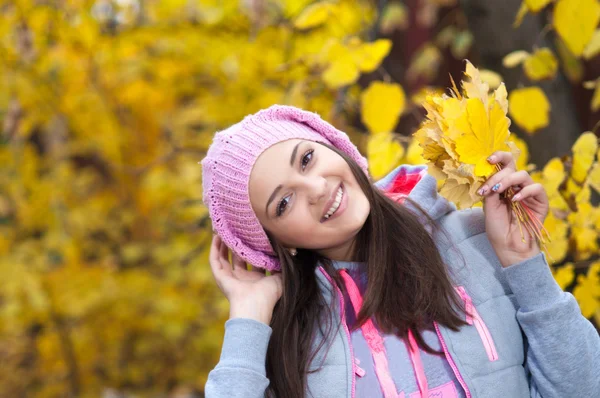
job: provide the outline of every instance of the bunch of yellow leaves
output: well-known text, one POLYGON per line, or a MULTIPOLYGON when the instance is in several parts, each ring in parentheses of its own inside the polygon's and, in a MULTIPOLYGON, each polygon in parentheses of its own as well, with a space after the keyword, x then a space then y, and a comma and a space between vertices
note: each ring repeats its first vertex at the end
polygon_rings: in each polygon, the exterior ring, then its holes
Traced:
MULTIPOLYGON (((510 121, 506 115, 508 110, 507 90, 502 82, 494 92, 490 93, 489 85, 483 81, 477 68, 467 61, 465 74, 466 79, 461 82, 462 90, 459 90, 454 82, 449 96, 445 94, 428 96, 423 105, 427 112, 426 119, 414 136, 423 150, 422 156, 428 161, 428 172, 443 183, 439 189, 440 194, 460 208, 470 208, 482 200, 477 191, 490 176, 501 169, 502 165, 492 165, 486 159, 496 151, 511 151, 517 159, 520 152, 509 139, 510 133, 509 129, 510 121)), ((540 222, 531 212, 524 203, 509 201, 515 193, 510 187, 502 195, 510 205, 517 216, 519 221, 544 248, 545 241, 540 231, 545 230, 540 222)))

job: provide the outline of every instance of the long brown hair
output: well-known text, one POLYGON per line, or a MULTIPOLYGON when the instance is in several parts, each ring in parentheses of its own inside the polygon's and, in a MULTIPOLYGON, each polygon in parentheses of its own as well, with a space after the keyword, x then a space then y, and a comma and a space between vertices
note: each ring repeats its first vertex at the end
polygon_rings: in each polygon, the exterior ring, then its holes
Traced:
MULTIPOLYGON (((367 263, 367 287, 354 330, 373 316, 380 331, 406 338, 410 328, 420 347, 430 353, 440 354, 426 344, 419 331, 431 327, 433 320, 456 332, 464 323, 459 312, 463 307, 454 290, 446 267, 431 235, 413 212, 403 205, 396 203, 374 186, 357 163, 336 148, 323 144, 343 157, 349 165, 358 183, 368 199, 371 207, 369 216, 356 238, 354 259, 367 263)), ((345 287, 330 260, 313 251, 300 249, 294 258, 285 248, 270 236, 274 248, 280 260, 283 280, 283 295, 275 307, 271 323, 272 333, 267 352, 266 370, 270 383, 266 396, 303 398, 307 387, 307 376, 310 363, 331 338, 334 328, 341 326, 331 324, 332 312, 337 298, 332 294, 332 302, 327 303, 320 289, 316 274, 318 266, 322 266, 342 291, 345 287), (317 347, 313 347, 314 337, 318 331, 324 337, 317 347)), ((425 216, 434 234, 441 231, 432 218, 415 202, 405 198, 425 216)))

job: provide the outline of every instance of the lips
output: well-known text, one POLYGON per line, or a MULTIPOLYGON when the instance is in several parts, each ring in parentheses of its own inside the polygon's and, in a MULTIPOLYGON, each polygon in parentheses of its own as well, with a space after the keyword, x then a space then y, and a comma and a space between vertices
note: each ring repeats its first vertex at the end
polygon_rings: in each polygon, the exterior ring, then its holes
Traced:
POLYGON ((322 214, 321 221, 322 222, 326 220, 325 216, 335 201, 336 199, 337 193, 342 185, 341 183, 335 187, 330 194, 330 198, 329 199, 326 203, 323 210, 322 214))

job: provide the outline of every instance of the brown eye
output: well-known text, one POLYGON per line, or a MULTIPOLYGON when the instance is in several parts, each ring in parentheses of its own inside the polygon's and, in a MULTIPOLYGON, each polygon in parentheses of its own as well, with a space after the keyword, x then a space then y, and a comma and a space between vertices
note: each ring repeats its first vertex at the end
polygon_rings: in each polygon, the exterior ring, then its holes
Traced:
POLYGON ((312 159, 313 153, 314 150, 310 149, 302 156, 301 161, 301 167, 303 171, 308 164, 309 164, 312 159))
POLYGON ((278 217, 282 215, 285 210, 289 201, 289 196, 288 196, 284 198, 278 203, 276 210, 276 216, 278 217))

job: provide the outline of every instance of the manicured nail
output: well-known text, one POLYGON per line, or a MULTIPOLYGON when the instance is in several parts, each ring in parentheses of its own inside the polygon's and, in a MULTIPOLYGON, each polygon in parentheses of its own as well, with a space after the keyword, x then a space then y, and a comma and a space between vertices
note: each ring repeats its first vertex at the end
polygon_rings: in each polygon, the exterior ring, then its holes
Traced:
POLYGON ((487 160, 490 164, 491 163, 495 162, 496 158, 495 160, 495 156, 491 155, 493 156, 488 157, 487 160))
POLYGON ((522 198, 520 197, 523 196, 519 193, 517 194, 512 197, 512 201, 516 201, 522 198))
POLYGON ((501 183, 498 183, 492 187, 492 191, 494 191, 494 192, 498 191, 501 186, 501 183))
POLYGON ((483 196, 486 191, 488 188, 487 186, 483 186, 478 192, 479 195, 482 196, 483 196))

